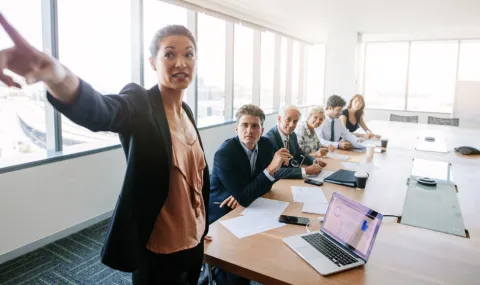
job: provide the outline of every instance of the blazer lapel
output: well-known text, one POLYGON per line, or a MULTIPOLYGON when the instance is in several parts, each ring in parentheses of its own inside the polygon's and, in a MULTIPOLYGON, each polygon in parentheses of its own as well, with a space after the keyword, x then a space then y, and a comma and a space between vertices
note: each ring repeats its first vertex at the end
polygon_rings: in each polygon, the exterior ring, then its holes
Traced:
POLYGON ((273 132, 277 143, 278 145, 278 149, 285 147, 284 143, 281 137, 277 126, 275 126, 274 132, 273 132))
POLYGON ((148 96, 150 103, 152 107, 152 115, 157 127, 160 131, 164 140, 164 146, 167 152, 168 162, 171 167, 172 163, 172 144, 171 135, 167 119, 160 92, 158 85, 153 86, 148 92, 148 96))

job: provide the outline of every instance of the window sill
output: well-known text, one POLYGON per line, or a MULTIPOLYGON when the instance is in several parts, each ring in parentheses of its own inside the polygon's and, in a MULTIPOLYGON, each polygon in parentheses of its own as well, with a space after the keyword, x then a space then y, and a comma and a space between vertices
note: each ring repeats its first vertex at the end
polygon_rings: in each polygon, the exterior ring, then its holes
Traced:
POLYGON ((0 158, 0 174, 24 169, 41 165, 60 161, 84 156, 120 148, 121 146, 117 138, 112 140, 100 141, 98 142, 82 144, 74 146, 70 146, 66 149, 58 152, 50 151, 46 151, 27 154, 21 154, 17 156, 8 157, 4 158, 0 158))
POLYGON ((425 111, 421 111, 409 110, 401 109, 377 108, 365 108, 366 111, 370 110, 387 111, 391 111, 404 112, 417 113, 434 114, 441 114, 450 115, 453 113, 449 112, 441 112, 425 111))
MULTIPOLYGON (((117 138, 115 139, 108 140, 71 146, 61 152, 47 151, 37 152, 29 154, 22 154, 10 157, 0 158, 0 174, 24 169, 65 160, 89 155, 120 148, 122 147, 117 138)), ((198 127, 199 131, 236 123, 235 119, 220 123, 206 126, 198 127)), ((266 116, 276 115, 273 113, 266 114, 266 116)))

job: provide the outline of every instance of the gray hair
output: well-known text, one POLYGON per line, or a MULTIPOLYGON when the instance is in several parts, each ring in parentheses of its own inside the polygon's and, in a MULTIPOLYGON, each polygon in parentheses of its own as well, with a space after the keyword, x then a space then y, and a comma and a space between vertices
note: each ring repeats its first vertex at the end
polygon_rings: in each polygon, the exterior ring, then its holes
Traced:
POLYGON ((320 113, 324 115, 325 117, 324 108, 321 106, 314 106, 309 110, 308 117, 309 118, 314 114, 318 114, 320 113))
POLYGON ((167 37, 175 35, 185 36, 191 40, 193 44, 195 51, 197 50, 196 41, 192 33, 185 26, 179 25, 169 25, 162 28, 156 32, 152 40, 149 48, 152 58, 156 58, 162 40, 167 37))
POLYGON ((287 105, 279 109, 279 115, 283 117, 284 116, 285 116, 287 111, 292 110, 294 110, 298 112, 299 116, 300 119, 301 117, 301 112, 299 108, 293 105, 287 105))
POLYGON ((261 122, 261 124, 262 128, 265 120, 265 114, 263 110, 259 107, 253 104, 245 104, 237 111, 235 116, 237 124, 242 116, 244 115, 248 115, 252 116, 259 117, 261 122))
POLYGON ((327 110, 330 107, 334 108, 337 107, 342 107, 342 108, 346 105, 346 101, 341 97, 338 95, 332 95, 328 98, 326 106, 327 110))

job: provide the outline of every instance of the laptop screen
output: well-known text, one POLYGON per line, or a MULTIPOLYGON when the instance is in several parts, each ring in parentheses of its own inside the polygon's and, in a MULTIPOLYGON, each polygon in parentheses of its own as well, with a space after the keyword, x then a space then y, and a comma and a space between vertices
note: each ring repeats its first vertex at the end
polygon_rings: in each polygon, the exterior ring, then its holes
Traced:
POLYGON ((333 195, 323 222, 322 231, 346 247, 352 250, 359 256, 366 261, 369 256, 382 220, 383 215, 372 210, 363 205, 345 197, 335 192, 333 195))

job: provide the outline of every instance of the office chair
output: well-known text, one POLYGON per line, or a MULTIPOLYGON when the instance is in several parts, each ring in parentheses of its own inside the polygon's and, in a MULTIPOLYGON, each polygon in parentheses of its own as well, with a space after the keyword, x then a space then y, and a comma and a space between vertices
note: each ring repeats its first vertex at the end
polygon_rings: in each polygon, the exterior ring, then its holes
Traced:
POLYGON ((458 127, 459 125, 459 118, 440 118, 436 117, 428 116, 428 124, 439 125, 443 125, 454 126, 458 127))
POLYGON ((400 122, 417 123, 418 123, 418 116, 404 116, 392 114, 390 116, 390 121, 400 122))

